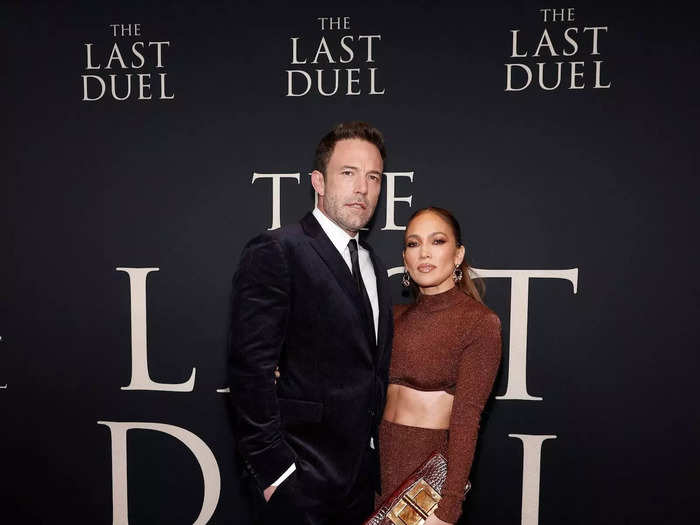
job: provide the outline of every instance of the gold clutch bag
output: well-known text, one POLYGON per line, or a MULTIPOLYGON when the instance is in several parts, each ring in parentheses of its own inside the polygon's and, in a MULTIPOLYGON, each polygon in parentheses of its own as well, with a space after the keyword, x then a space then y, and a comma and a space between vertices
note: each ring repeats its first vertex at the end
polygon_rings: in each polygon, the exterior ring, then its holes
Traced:
MULTIPOLYGON (((441 453, 436 451, 401 484, 365 522, 364 525, 423 525, 426 519, 436 510, 441 499, 441 492, 447 476, 447 460, 441 453)), ((472 483, 468 482, 465 491, 465 495, 470 489, 472 483)))

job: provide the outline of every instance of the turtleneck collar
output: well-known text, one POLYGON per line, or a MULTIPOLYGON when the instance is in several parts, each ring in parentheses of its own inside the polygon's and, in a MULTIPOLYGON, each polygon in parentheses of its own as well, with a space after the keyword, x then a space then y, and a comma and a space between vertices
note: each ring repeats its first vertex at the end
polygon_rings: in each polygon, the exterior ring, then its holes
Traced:
POLYGON ((450 307, 466 295, 458 286, 454 286, 453 288, 441 293, 430 295, 420 294, 417 299, 416 303, 418 308, 425 308, 429 311, 438 311, 450 307))

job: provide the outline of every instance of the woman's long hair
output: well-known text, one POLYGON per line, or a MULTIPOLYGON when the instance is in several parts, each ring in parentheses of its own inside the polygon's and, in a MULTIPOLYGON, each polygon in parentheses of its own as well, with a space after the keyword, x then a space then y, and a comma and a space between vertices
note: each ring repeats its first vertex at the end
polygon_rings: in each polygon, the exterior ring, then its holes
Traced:
MULTIPOLYGON (((473 274, 467 259, 466 248, 465 255, 462 262, 459 266, 462 272, 462 279, 456 283, 457 287, 477 301, 483 304, 483 297, 485 289, 484 280, 473 274)), ((445 209, 439 207, 432 206, 420 209, 413 213, 409 219, 408 224, 412 222, 414 218, 424 213, 431 212, 442 218, 451 228, 458 247, 463 245, 461 234, 461 228, 457 220, 452 213, 445 209)), ((411 279, 411 288, 414 297, 418 297, 420 293, 418 285, 411 279)))

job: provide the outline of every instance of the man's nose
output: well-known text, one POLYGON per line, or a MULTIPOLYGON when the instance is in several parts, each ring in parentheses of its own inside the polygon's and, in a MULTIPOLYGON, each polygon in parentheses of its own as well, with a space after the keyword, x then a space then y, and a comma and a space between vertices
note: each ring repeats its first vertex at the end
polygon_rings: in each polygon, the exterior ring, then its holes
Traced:
POLYGON ((364 174, 360 174, 356 179, 355 184, 355 193, 366 194, 368 191, 368 185, 367 178, 364 174))

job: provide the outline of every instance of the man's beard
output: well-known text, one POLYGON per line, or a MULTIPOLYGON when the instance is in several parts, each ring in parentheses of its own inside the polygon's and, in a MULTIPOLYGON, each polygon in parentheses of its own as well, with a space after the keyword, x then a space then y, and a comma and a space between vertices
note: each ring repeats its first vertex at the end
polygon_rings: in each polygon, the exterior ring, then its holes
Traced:
POLYGON ((345 230, 357 232, 367 224, 373 215, 374 209, 366 200, 355 200, 341 203, 335 199, 331 199, 326 202, 324 207, 329 218, 345 230), (360 215, 345 206, 345 204, 360 203, 365 206, 360 215))

